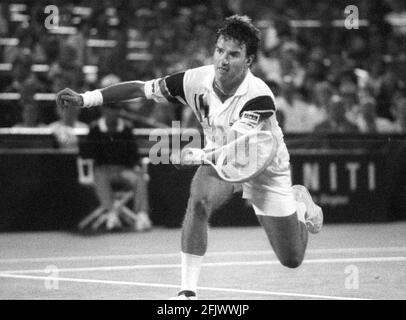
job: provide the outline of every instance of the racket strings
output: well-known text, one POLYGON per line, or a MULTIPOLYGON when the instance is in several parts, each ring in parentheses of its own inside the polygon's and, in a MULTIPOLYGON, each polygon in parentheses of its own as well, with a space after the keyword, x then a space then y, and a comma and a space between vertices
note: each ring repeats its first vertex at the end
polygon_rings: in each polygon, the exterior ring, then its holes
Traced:
POLYGON ((272 137, 267 134, 265 137, 258 134, 237 141, 224 149, 217 160, 216 166, 221 173, 227 178, 233 180, 246 179, 255 174, 270 162, 273 150, 272 137))

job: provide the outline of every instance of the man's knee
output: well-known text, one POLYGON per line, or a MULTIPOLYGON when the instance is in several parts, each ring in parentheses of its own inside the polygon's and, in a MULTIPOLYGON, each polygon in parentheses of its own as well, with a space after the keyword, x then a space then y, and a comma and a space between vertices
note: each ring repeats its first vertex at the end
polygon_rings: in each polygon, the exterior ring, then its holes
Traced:
POLYGON ((196 198, 192 197, 190 200, 190 210, 189 214, 193 214, 196 217, 200 219, 207 219, 210 217, 211 213, 211 207, 209 198, 204 196, 200 196, 196 198))
POLYGON ((188 206, 188 213, 201 218, 202 219, 208 219, 212 214, 215 211, 229 200, 233 193, 233 185, 227 183, 219 179, 212 168, 208 166, 200 166, 192 181, 191 190, 188 206))

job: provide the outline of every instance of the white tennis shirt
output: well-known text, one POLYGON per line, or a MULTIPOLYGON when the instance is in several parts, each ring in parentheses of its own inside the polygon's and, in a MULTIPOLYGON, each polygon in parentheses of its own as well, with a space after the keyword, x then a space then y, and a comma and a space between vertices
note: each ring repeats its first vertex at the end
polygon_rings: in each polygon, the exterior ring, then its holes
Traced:
POLYGON ((224 144, 230 129, 243 133, 256 128, 265 131, 269 131, 273 134, 277 148, 277 153, 272 165, 275 171, 286 170, 289 165, 289 155, 283 139, 283 134, 275 115, 276 110, 274 94, 264 82, 249 71, 234 95, 229 98, 223 103, 214 92, 213 85, 215 70, 213 65, 209 65, 192 69, 169 76, 148 81, 145 85, 145 94, 148 99, 153 99, 157 102, 180 102, 191 107, 203 128, 206 141, 205 149, 216 148, 224 144))

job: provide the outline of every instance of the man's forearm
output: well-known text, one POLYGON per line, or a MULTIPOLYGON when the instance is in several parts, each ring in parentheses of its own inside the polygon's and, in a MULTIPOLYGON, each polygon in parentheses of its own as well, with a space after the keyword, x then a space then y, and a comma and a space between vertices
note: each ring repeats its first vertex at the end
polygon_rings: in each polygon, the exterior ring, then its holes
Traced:
POLYGON ((100 90, 102 94, 104 103, 118 102, 121 101, 128 100, 140 97, 145 97, 144 88, 144 81, 129 81, 127 82, 123 82, 104 88, 100 90))

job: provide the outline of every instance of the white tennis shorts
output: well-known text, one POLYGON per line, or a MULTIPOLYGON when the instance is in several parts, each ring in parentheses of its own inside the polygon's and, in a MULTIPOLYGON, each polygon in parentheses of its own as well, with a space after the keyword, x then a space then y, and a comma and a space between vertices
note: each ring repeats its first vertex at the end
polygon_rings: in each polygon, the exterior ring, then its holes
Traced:
POLYGON ((243 193, 243 198, 248 199, 251 203, 257 215, 261 215, 277 217, 282 217, 289 216, 296 212, 296 202, 294 198, 293 193, 290 169, 289 167, 285 170, 274 173, 271 166, 258 176, 242 185, 243 193))

